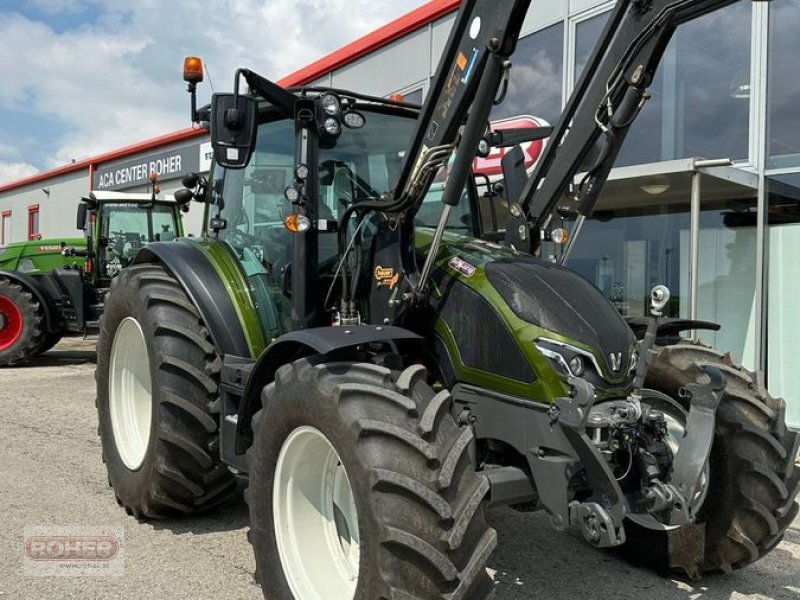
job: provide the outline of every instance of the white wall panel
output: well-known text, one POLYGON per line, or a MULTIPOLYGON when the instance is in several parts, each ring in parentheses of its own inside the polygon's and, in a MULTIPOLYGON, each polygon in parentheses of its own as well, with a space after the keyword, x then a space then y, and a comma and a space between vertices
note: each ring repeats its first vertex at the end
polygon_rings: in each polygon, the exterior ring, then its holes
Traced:
POLYGON ((335 71, 332 78, 334 87, 356 90, 368 94, 385 95, 425 79, 427 75, 426 71, 430 57, 430 35, 428 27, 424 28, 401 39, 347 66, 335 71))
POLYGON ((11 240, 5 242, 17 242, 26 240, 28 235, 28 206, 39 204, 39 231, 46 237, 60 237, 81 235, 75 228, 75 218, 78 204, 81 198, 88 192, 89 187, 88 168, 82 170, 41 182, 32 184, 0 194, 0 211, 12 210, 11 240), (49 190, 49 195, 42 190, 49 190))

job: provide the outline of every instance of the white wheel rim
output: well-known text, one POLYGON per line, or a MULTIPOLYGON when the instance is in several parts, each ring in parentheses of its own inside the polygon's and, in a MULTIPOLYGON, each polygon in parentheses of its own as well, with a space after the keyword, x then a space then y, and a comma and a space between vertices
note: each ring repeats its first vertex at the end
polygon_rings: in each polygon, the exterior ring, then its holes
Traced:
POLYGON ((350 600, 354 598, 358 581, 360 554, 358 519, 351 484, 338 454, 326 436, 315 428, 304 426, 294 430, 284 442, 277 461, 273 494, 273 511, 276 541, 284 573, 295 600, 350 600))
MULTIPOLYGON (((654 390, 643 390, 643 402, 662 412, 664 416, 668 433, 666 441, 674 457, 677 454, 680 444, 685 434, 685 425, 688 414, 684 408, 667 396, 654 390)), ((706 462, 693 498, 689 502, 692 512, 695 516, 705 501, 708 491, 710 479, 710 464, 706 462)), ((679 528, 678 525, 670 526, 663 523, 650 513, 637 513, 630 511, 627 516, 639 525, 649 529, 662 530, 669 530, 679 528)))
POLYGON ((111 424, 118 455, 129 470, 138 470, 144 461, 149 443, 152 417, 152 391, 149 360, 143 332, 137 320, 128 316, 118 325, 112 346, 110 364, 109 407, 111 424))

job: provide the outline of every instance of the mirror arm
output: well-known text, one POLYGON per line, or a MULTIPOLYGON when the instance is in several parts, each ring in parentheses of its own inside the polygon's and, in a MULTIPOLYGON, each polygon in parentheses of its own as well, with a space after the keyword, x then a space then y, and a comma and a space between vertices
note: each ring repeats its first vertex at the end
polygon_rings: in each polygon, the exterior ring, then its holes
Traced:
POLYGON ((196 92, 197 84, 194 82, 189 82, 187 90, 190 95, 190 99, 191 123, 200 123, 199 112, 197 108, 197 96, 196 92))

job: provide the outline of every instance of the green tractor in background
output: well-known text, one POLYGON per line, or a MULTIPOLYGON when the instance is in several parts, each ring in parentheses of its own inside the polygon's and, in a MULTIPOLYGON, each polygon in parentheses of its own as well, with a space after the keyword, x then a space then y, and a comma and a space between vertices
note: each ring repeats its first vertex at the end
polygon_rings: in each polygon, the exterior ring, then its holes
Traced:
POLYGON ((112 281, 142 247, 153 241, 169 241, 184 235, 179 204, 174 201, 158 200, 154 194, 138 194, 92 191, 78 206, 76 229, 84 231, 84 237, 36 239, 0 247, 0 366, 19 366, 53 347, 66 334, 87 334, 97 330, 107 291, 112 281))
MULTIPOLYGON (((203 237, 148 245, 112 283, 98 341, 97 406, 103 457, 117 502, 138 519, 185 516, 217 506, 237 491, 236 478, 245 479, 257 578, 267 598, 286 600, 466 600, 486 598, 494 588, 485 568, 498 541, 484 514, 490 504, 547 512, 556 529, 574 528, 596 547, 621 547, 662 570, 679 569, 690 576, 745 567, 770 553, 796 515, 800 470, 794 468, 799 438, 784 425, 785 402, 770 396, 758 374, 747 372, 730 357, 678 334, 718 325, 664 317, 671 293, 663 285, 652 288, 649 315, 628 324, 596 287, 573 271, 539 258, 542 245, 564 242, 565 232, 549 227, 564 204, 583 217, 590 214, 626 133, 646 100, 656 67, 676 26, 733 0, 619 0, 533 175, 508 167, 502 208, 508 223, 502 236, 481 218, 486 211, 470 171, 493 105, 499 100, 528 2, 521 0, 463 0, 425 104, 420 107, 345 90, 311 87, 287 90, 247 69, 237 70, 233 94, 214 93, 210 109, 196 110, 195 90, 203 75, 200 59, 188 58, 183 72, 192 96, 192 120, 209 124, 215 161, 209 178, 187 177, 181 199, 195 198, 207 205, 203 237), (238 92, 243 77, 250 92, 238 92)), ((489 143, 509 147, 551 133, 532 128, 489 135, 489 143)))

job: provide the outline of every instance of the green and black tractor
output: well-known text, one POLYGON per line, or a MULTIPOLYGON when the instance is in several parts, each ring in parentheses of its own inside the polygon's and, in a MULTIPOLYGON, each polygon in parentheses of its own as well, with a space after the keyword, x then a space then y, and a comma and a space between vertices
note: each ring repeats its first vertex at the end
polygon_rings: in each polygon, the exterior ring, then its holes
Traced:
POLYGON ((581 219, 590 214, 625 136, 642 105, 664 49, 677 25, 731 3, 727 0, 619 0, 559 122, 553 127, 486 133, 490 110, 502 97, 512 54, 529 2, 521 0, 464 0, 423 107, 338 89, 281 87, 245 68, 236 72, 234 93, 214 93, 209 109, 196 110, 196 86, 202 79, 202 63, 191 57, 185 64, 194 120, 210 127, 215 163, 207 180, 190 176, 186 193, 207 204, 204 236, 149 244, 112 283, 98 341, 97 406, 104 461, 117 502, 139 519, 177 517, 219 506, 245 481, 257 575, 266 598, 288 600, 485 599, 494 587, 485 567, 498 540, 485 515, 489 504, 546 511, 557 529, 575 528, 595 547, 622 546, 663 570, 680 569, 690 576, 745 567, 773 550, 796 515, 800 470, 793 468, 799 439, 784 423, 785 403, 766 392, 760 375, 744 370, 732 357, 679 334, 719 326, 663 316, 671 293, 663 285, 652 288, 649 313, 629 324, 594 285, 563 266, 540 258, 543 245, 564 242, 564 232, 550 227, 565 206, 581 219), (510 146, 553 134, 532 175, 507 160, 503 200, 480 198, 471 171, 474 155, 488 144, 510 146), (508 220, 503 233, 481 221, 486 200, 508 220))
POLYGON ((111 281, 142 247, 153 241, 169 241, 183 235, 180 205, 174 201, 158 200, 154 194, 139 194, 93 191, 78 204, 76 227, 84 232, 84 237, 35 239, 0 247, 0 366, 19 366, 53 347, 64 335, 96 332, 111 281))

